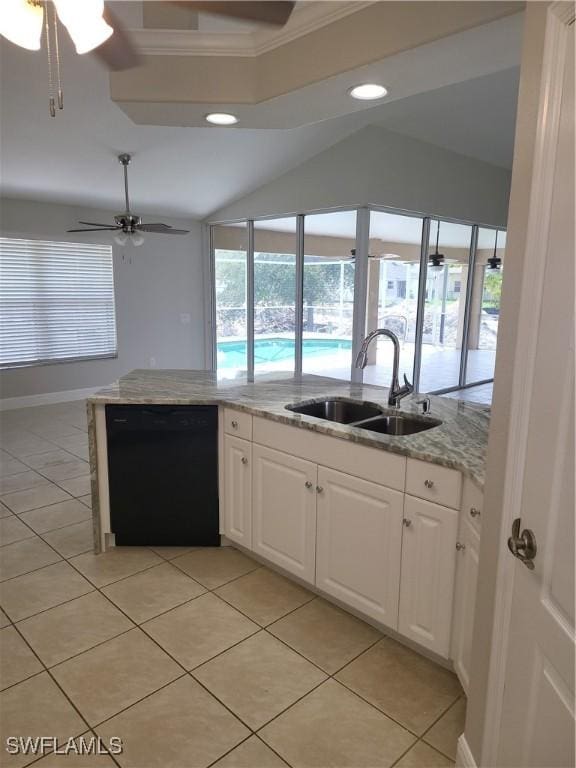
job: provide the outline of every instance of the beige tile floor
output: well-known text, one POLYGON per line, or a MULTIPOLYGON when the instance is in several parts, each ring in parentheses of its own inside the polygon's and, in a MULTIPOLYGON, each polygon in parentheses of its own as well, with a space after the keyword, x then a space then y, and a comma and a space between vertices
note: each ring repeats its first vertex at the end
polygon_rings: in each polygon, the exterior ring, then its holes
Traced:
POLYGON ((125 768, 274 768, 278 766, 364 768, 431 768, 454 765, 457 735, 463 730, 465 699, 454 675, 234 549, 124 548, 98 556, 92 554, 84 403, 76 402, 1 413, 0 476, 0 766, 36 765, 40 768, 118 766, 125 768), (43 736, 71 739, 120 736, 124 750, 116 756, 8 755, 5 751, 6 736, 43 736))

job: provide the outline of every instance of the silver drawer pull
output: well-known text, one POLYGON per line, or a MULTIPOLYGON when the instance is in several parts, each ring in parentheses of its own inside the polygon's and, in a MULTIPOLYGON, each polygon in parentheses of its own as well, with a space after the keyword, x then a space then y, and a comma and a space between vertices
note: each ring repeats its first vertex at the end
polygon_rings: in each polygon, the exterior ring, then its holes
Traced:
POLYGON ((456 549, 457 551, 461 551, 465 550, 466 546, 465 544, 458 542, 456 544, 456 549))
POLYGON ((474 507, 471 507, 470 510, 470 514, 473 518, 478 517, 480 516, 481 512, 480 510, 474 507))
POLYGON ((242 457, 241 460, 242 464, 247 465, 248 463, 248 459, 246 457, 242 457))
POLYGON ((403 520, 403 524, 405 527, 409 527, 412 525, 412 521, 409 519, 404 518, 403 520))
POLYGON ((313 487, 313 483, 311 481, 307 481, 305 482, 305 486, 307 489, 311 489, 313 487))
POLYGON ((434 486, 434 482, 431 480, 425 480, 424 483, 425 487, 429 489, 430 489, 434 486))
POLYGON ((236 420, 232 420, 234 421, 231 421, 231 425, 233 429, 237 429, 238 427, 238 422, 236 420))

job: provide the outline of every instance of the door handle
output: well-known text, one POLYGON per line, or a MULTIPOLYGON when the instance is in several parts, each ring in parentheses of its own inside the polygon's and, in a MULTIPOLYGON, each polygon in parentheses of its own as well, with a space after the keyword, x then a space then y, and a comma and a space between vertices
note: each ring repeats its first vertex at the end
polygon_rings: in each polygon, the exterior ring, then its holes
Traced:
POLYGON ((517 518, 513 521, 512 528, 512 534, 508 540, 508 547, 512 554, 522 562, 532 571, 535 567, 533 561, 537 552, 537 548, 535 536, 532 530, 526 528, 520 533, 521 522, 521 518, 517 518))

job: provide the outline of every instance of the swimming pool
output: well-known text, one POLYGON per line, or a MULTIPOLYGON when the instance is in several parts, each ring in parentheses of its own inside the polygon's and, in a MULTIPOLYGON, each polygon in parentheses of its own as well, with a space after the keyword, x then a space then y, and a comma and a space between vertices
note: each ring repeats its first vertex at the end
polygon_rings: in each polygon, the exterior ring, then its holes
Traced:
MULTIPOLYGON (((255 339, 254 345, 255 359, 255 365, 294 360, 295 344, 294 339, 277 337, 273 338, 255 339)), ((217 360, 218 368, 244 368, 246 364, 246 351, 247 341, 221 341, 217 343, 217 360)), ((348 339, 328 338, 330 339, 303 339, 303 358, 314 358, 327 355, 332 355, 341 351, 351 350, 352 341, 348 339)))

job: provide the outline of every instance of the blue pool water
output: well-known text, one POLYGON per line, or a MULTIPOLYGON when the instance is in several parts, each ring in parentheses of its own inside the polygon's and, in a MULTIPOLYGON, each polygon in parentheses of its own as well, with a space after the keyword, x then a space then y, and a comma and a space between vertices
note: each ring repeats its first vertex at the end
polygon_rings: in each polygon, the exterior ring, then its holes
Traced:
MULTIPOLYGON (((274 363, 293 360, 295 343, 293 339, 279 338, 255 339, 255 365, 269 363, 274 363)), ((218 368, 243 368, 246 364, 246 341, 225 341, 217 343, 217 353, 218 368)), ((336 353, 339 351, 350 350, 352 342, 346 339, 303 339, 303 359, 336 353)))

